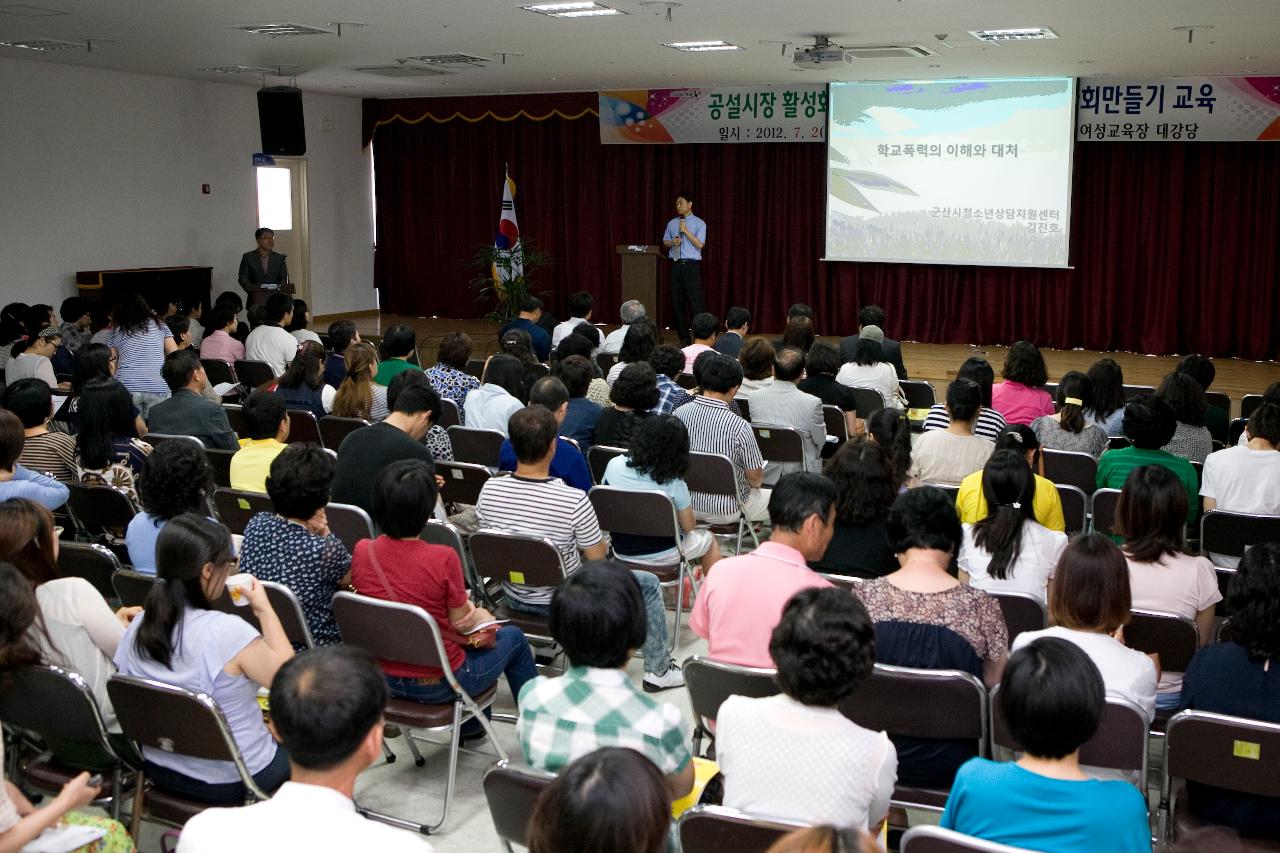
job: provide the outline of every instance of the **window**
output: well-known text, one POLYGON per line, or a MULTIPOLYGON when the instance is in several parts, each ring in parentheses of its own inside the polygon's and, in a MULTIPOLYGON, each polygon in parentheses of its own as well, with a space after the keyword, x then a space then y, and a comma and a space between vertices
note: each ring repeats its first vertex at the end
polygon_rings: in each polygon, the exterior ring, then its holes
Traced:
POLYGON ((258 226, 284 231, 292 230, 291 174, 287 167, 257 167, 258 226))

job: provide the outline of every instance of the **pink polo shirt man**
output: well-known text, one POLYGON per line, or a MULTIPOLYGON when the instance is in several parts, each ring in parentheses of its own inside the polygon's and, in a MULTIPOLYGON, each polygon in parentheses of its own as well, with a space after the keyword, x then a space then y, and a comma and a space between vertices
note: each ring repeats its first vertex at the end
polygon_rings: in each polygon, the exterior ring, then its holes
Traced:
POLYGON ((689 622, 694 632, 708 641, 710 658, 738 665, 768 668, 775 667, 768 648, 771 635, 779 621, 786 602, 797 592, 810 588, 833 586, 827 580, 809 568, 801 551, 775 541, 768 541, 749 554, 721 560, 715 564, 700 587, 689 622))

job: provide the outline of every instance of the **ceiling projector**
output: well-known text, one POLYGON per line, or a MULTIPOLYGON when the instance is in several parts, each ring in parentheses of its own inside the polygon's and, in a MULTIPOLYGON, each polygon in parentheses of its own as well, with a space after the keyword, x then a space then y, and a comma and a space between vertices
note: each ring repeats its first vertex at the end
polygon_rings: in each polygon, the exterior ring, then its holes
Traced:
POLYGON ((826 68, 848 64, 852 63, 852 56, 843 48, 836 45, 817 45, 795 49, 793 55, 793 65, 806 69, 826 68))

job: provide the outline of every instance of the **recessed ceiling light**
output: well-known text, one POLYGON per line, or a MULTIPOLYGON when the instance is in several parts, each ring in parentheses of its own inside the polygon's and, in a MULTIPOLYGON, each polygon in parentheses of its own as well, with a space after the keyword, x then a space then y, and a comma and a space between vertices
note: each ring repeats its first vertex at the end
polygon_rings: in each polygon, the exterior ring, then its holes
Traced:
POLYGON ((987 30, 969 31, 970 35, 979 40, 995 43, 1014 41, 1057 39, 1056 33, 1047 27, 1029 27, 1023 28, 991 29, 987 30))
POLYGON ((1086 65, 1090 64, 1094 64, 1094 60, 1084 59, 1077 61, 1077 64, 1086 65))
POLYGON ((264 35, 273 38, 293 36, 325 34, 333 34, 333 30, 329 29, 291 22, 273 22, 252 24, 235 25, 231 28, 254 34, 264 35))
POLYGON ((16 16, 33 18, 38 17, 46 17, 66 15, 71 14, 68 12, 44 8, 23 4, 8 4, 6 5, 0 5, 0 14, 12 15, 16 16))
POLYGON ((626 14, 624 11, 595 2, 564 2, 523 6, 524 10, 556 18, 578 18, 608 16, 626 14))
POLYGON ((703 52, 744 50, 743 48, 723 40, 705 40, 699 41, 664 43, 663 46, 686 52, 703 52))

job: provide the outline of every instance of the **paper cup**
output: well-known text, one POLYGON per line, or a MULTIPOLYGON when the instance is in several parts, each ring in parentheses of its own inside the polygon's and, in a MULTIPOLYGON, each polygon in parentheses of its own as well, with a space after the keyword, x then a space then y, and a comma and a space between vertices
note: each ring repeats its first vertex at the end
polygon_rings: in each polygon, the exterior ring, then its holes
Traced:
POLYGON ((245 606, 249 605, 248 591, 254 581, 254 576, 247 573, 238 573, 228 577, 226 581, 227 590, 234 604, 238 606, 245 606))

